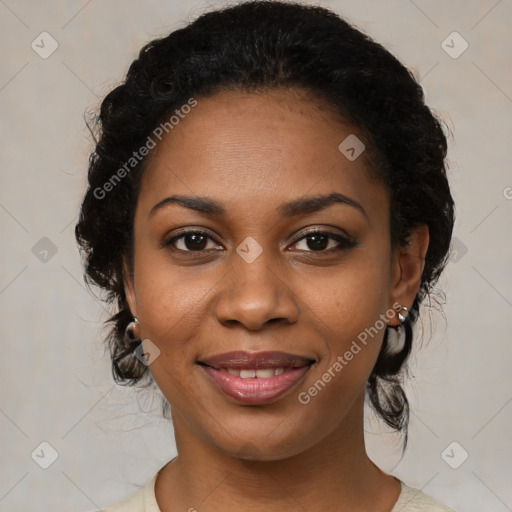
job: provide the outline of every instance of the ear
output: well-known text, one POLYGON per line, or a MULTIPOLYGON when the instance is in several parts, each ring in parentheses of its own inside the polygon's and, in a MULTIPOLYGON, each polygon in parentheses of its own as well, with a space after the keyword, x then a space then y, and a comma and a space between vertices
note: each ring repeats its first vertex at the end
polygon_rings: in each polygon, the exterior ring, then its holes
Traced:
MULTIPOLYGON (((392 284, 389 308, 396 310, 396 303, 406 306, 409 310, 419 290, 421 279, 425 264, 425 258, 429 243, 429 233, 428 226, 424 225, 420 225, 412 229, 406 245, 399 247, 394 254, 392 265, 392 284)), ((399 325, 398 314, 390 320, 388 325, 394 326, 399 325)))
POLYGON ((124 289, 126 298, 130 311, 134 317, 138 317, 137 310, 137 302, 132 273, 130 271, 129 265, 125 258, 123 258, 123 275, 124 289))

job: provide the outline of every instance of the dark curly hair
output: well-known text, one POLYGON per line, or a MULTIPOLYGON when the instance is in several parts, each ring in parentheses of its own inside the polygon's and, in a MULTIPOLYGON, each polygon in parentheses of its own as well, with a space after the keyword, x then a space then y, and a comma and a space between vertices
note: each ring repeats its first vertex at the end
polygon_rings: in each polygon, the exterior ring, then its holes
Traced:
POLYGON ((387 332, 376 364, 367 382, 367 393, 376 412, 390 427, 407 435, 409 404, 400 383, 413 340, 413 326, 418 317, 420 304, 431 291, 447 261, 454 220, 454 205, 446 175, 445 162, 447 143, 440 121, 425 104, 423 90, 410 71, 382 46, 327 8, 278 1, 251 1, 203 14, 190 24, 144 46, 129 68, 125 81, 105 97, 93 128, 96 146, 89 159, 88 184, 75 233, 84 262, 86 283, 98 285, 107 292, 106 302, 115 304, 116 313, 106 321, 112 325, 106 340, 111 354, 113 375, 116 382, 129 385, 144 381, 153 383, 148 367, 134 355, 134 345, 125 336, 125 328, 132 319, 123 288, 123 258, 127 257, 133 273, 133 219, 146 158, 139 160, 113 184, 112 178, 146 142, 155 128, 191 98, 210 96, 222 90, 242 91, 300 87, 326 103, 333 114, 359 128, 370 151, 372 173, 388 189, 390 200, 390 235, 393 246, 406 245, 412 227, 427 224, 430 237, 420 288, 405 323, 406 343, 399 353, 388 352, 387 332))

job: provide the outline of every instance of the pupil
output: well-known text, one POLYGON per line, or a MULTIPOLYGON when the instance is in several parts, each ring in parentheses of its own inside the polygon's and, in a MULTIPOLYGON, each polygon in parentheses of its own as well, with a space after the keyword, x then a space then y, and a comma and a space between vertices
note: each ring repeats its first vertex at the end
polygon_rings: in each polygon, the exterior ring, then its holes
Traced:
POLYGON ((325 249, 327 246, 327 237, 328 236, 319 234, 321 235, 316 234, 318 235, 311 235, 309 236, 308 247, 311 249, 325 249), (311 245, 311 241, 312 239, 313 243, 311 245))
POLYGON ((198 234, 188 234, 186 238, 186 245, 188 249, 190 249, 203 250, 206 245, 206 238, 204 235, 198 234), (192 243, 189 242, 192 241, 192 243))

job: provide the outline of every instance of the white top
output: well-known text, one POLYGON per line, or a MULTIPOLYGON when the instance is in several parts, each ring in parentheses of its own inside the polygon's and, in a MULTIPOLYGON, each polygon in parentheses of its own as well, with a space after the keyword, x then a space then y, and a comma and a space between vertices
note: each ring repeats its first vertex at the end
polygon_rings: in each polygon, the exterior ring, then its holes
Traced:
MULTIPOLYGON (((391 512, 454 512, 453 510, 437 502, 420 490, 407 486, 404 482, 400 481, 401 485, 401 493, 391 512)), ((117 504, 99 512, 161 512, 156 500, 155 491, 155 482, 160 469, 147 483, 145 486, 117 504)))

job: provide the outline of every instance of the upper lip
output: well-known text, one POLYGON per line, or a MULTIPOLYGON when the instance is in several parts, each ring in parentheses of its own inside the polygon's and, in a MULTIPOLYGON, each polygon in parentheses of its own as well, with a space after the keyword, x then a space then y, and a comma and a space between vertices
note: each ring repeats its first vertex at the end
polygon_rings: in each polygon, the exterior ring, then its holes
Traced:
POLYGON ((198 362, 216 369, 224 368, 243 369, 274 368, 296 368, 306 366, 316 361, 310 358, 294 354, 276 351, 249 352, 245 351, 234 351, 232 352, 218 354, 202 359, 198 362))

